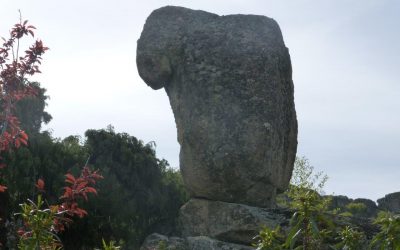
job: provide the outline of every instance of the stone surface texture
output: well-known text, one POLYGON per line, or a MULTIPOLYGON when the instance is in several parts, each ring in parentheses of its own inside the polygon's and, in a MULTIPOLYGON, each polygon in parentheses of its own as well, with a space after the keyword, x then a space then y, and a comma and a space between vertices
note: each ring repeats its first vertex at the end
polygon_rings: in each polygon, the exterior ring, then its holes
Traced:
POLYGON ((253 238, 260 230, 264 226, 271 228, 278 226, 284 227, 287 222, 287 218, 282 214, 272 210, 249 206, 241 204, 223 202, 219 201, 213 201, 201 199, 192 199, 182 207, 180 211, 179 220, 181 226, 182 236, 186 237, 191 236, 197 236, 206 235, 219 240, 249 245, 253 242, 253 238))
POLYGON ((155 233, 147 237, 140 249, 141 250, 157 250, 161 249, 172 250, 255 250, 252 247, 243 245, 225 242, 213 239, 209 237, 203 236, 191 237, 183 238, 173 237, 169 237, 155 233))
POLYGON ((338 208, 340 208, 342 212, 347 210, 346 206, 350 204, 351 203, 361 203, 365 205, 365 210, 360 212, 355 216, 359 216, 369 218, 373 218, 377 215, 379 211, 378 207, 375 202, 369 199, 360 198, 354 199, 349 198, 346 196, 341 195, 335 196, 330 195, 326 197, 330 197, 332 199, 330 207, 331 210, 338 208))
POLYGON ((178 237, 170 237, 156 233, 150 234, 152 235, 147 236, 145 240, 140 249, 141 250, 157 250, 161 248, 164 246, 166 250, 186 250, 187 248, 186 240, 178 237))
POLYGON ((180 166, 186 187, 194 197, 266 207, 272 207, 276 192, 284 191, 288 184, 291 176, 297 146, 297 122, 294 104, 291 61, 278 25, 274 20, 264 16, 248 15, 236 15, 220 16, 202 11, 197 11, 179 7, 168 6, 153 11, 146 22, 137 46, 137 66, 140 75, 147 84, 154 89, 165 88, 174 114, 178 133, 178 141, 181 145, 180 158, 180 166))
POLYGON ((384 210, 386 210, 395 213, 400 213, 400 192, 394 192, 396 193, 391 193, 384 196, 386 197, 377 200, 379 209, 384 210))

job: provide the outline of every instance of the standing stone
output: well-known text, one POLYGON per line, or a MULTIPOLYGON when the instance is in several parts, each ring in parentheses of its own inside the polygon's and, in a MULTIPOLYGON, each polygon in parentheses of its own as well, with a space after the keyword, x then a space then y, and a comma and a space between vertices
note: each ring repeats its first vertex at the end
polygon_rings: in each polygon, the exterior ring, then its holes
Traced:
POLYGON ((165 88, 174 114, 178 133, 178 141, 181 145, 180 166, 186 187, 194 197, 266 207, 272 206, 276 193, 286 189, 291 176, 297 145, 297 123, 294 103, 291 62, 278 25, 274 20, 264 16, 248 15, 236 15, 220 16, 202 11, 196 11, 180 7, 167 6, 156 10, 148 17, 137 46, 137 63, 139 74, 148 85, 154 89, 165 88))

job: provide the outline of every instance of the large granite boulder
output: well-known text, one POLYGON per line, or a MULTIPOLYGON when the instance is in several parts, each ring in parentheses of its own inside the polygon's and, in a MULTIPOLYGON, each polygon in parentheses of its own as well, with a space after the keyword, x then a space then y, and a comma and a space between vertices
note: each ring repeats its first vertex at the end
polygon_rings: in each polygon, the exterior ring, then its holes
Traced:
POLYGON ((168 6, 155 10, 147 19, 137 47, 137 63, 139 74, 148 85, 154 89, 165 88, 174 114, 178 133, 178 140, 181 146, 180 165, 185 184, 192 196, 222 201, 240 203, 264 207, 272 206, 276 192, 284 190, 288 185, 291 175, 297 147, 297 123, 294 103, 291 62, 278 25, 274 20, 264 16, 248 15, 236 15, 220 16, 202 11, 197 11, 179 7, 168 6))
POLYGON ((400 192, 394 192, 396 193, 391 193, 384 196, 386 197, 377 200, 379 209, 392 212, 395 213, 400 213, 400 192))

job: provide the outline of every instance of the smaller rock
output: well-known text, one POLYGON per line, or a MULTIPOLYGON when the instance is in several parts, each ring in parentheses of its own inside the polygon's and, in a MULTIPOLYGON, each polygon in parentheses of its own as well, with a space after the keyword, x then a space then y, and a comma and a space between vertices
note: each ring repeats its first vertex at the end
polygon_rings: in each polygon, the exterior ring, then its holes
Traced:
POLYGON ((209 237, 203 236, 183 238, 173 237, 169 237, 160 234, 154 233, 147 237, 144 242, 140 249, 141 250, 157 250, 161 249, 172 250, 253 250, 254 248, 248 246, 230 243, 216 240, 209 237))
POLYGON ((396 193, 391 193, 384 196, 386 197, 377 200, 378 204, 378 208, 382 210, 386 210, 395 213, 400 213, 400 192, 394 192, 396 193))
POLYGON ((361 214, 361 216, 369 218, 373 218, 377 216, 378 212, 378 207, 375 202, 369 199, 362 198, 358 198, 354 200, 354 203, 361 203, 365 205, 366 207, 365 211, 361 214))
POLYGON ((146 238, 140 249, 141 250, 156 250, 160 249, 173 250, 184 250, 188 249, 185 240, 181 238, 175 237, 169 237, 157 233, 153 233, 146 238))
POLYGON ((230 243, 225 242, 216 240, 209 237, 203 236, 199 236, 197 237, 189 237, 187 238, 187 242, 188 250, 253 250, 255 249, 249 246, 248 246, 230 243))
POLYGON ((186 237, 195 236, 208 236, 219 240, 236 243, 250 245, 253 240, 263 226, 274 228, 279 225, 287 224, 287 220, 283 214, 277 212, 277 210, 253 207, 247 205, 200 199, 192 199, 180 209, 179 223, 182 231, 182 236, 186 237))
POLYGON ((331 197, 331 203, 329 209, 341 208, 341 209, 345 208, 348 204, 354 201, 346 196, 342 195, 332 196, 334 195, 330 195, 326 197, 331 197))
POLYGON ((348 210, 347 206, 352 203, 361 203, 365 205, 365 211, 361 211, 357 214, 354 215, 358 217, 372 218, 376 217, 377 214, 379 210, 375 202, 371 200, 362 198, 353 199, 346 197, 348 196, 341 195, 337 195, 339 196, 326 196, 331 198, 332 200, 330 205, 329 208, 331 210, 339 208, 342 212, 344 212, 348 210))

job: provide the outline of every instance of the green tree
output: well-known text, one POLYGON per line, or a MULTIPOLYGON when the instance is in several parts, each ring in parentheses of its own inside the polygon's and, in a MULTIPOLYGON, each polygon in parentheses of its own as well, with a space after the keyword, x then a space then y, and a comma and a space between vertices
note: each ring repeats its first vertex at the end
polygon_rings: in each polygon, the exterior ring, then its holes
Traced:
POLYGON ((178 171, 170 169, 167 162, 156 157, 154 146, 150 144, 146 144, 132 136, 125 133, 115 133, 110 126, 108 129, 96 130, 88 130, 85 134, 87 138, 85 145, 90 155, 90 164, 100 171, 105 178, 98 186, 99 196, 94 198, 92 202, 87 205, 86 209, 93 212, 85 219, 72 225, 70 229, 62 236, 66 249, 76 249, 83 246, 90 247, 97 246, 103 237, 106 241, 114 240, 118 242, 123 242, 127 249, 137 249, 146 236, 155 230, 170 232, 175 229, 171 227, 163 227, 163 225, 174 225, 180 206, 188 199, 187 195, 183 187, 182 180, 178 171))
POLYGON ((18 211, 20 202, 34 197, 35 191, 35 183, 40 178, 46 180, 46 190, 45 197, 51 204, 58 200, 60 192, 64 184, 64 174, 74 169, 76 174, 82 165, 86 162, 88 155, 84 147, 73 137, 68 137, 63 140, 54 140, 49 133, 45 132, 31 135, 28 146, 7 154, 4 157, 8 165, 4 170, 7 177, 5 181, 8 187, 9 205, 9 209, 11 214, 18 211))
POLYGON ((302 158, 296 158, 291 184, 287 193, 289 200, 289 207, 295 211, 290 221, 290 228, 284 247, 308 250, 311 249, 320 249, 321 245, 331 232, 327 229, 333 226, 332 222, 326 215, 330 201, 330 199, 320 196, 328 177, 321 172, 314 174, 314 167, 310 165, 309 161, 304 157, 302 158), (298 240, 301 240, 301 245, 297 245, 298 240))
POLYGON ((49 113, 44 110, 47 105, 47 101, 49 98, 46 94, 46 89, 40 87, 40 83, 36 82, 29 82, 30 86, 34 89, 37 94, 33 96, 28 96, 21 100, 16 104, 16 110, 15 114, 19 119, 21 123, 21 128, 25 131, 30 135, 33 133, 39 133, 41 128, 42 124, 46 124, 51 121, 52 117, 49 113))

